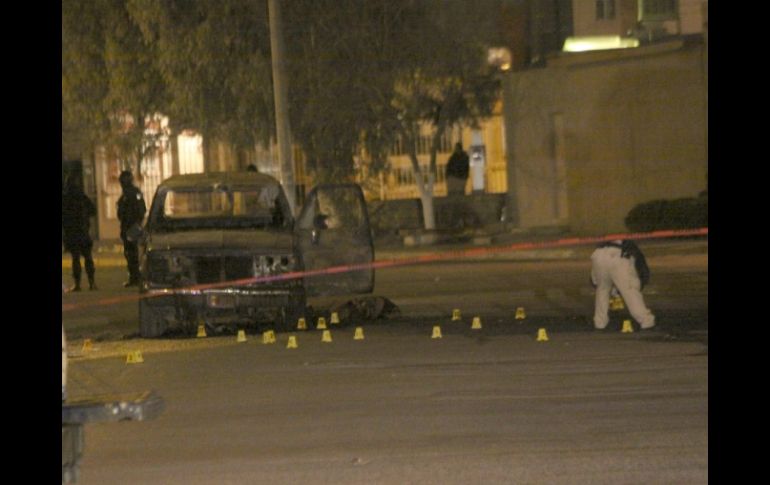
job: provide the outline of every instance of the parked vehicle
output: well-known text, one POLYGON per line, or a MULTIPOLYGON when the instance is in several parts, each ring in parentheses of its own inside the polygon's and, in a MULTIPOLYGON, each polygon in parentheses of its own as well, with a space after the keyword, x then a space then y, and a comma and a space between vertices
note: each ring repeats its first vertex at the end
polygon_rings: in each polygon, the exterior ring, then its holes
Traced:
POLYGON ((140 291, 143 295, 139 303, 140 332, 143 337, 157 337, 171 331, 194 332, 201 323, 213 330, 251 325, 266 320, 274 323, 276 330, 289 330, 305 314, 307 296, 370 293, 374 287, 373 246, 367 211, 361 188, 354 184, 321 185, 310 191, 296 221, 291 213, 283 188, 274 177, 254 172, 221 172, 215 173, 176 175, 162 182, 154 195, 140 246, 140 260, 143 280, 140 291), (357 270, 323 273, 324 268, 356 265, 357 270))

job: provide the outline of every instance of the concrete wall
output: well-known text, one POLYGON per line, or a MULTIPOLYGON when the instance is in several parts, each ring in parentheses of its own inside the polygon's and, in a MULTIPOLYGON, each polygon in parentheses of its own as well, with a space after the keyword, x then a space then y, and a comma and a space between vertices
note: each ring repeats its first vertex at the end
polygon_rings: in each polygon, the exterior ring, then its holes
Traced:
POLYGON ((562 112, 567 100, 562 100, 565 70, 535 69, 514 74, 505 90, 507 119, 506 140, 508 158, 509 192, 514 195, 519 217, 511 220, 521 227, 565 224, 567 215, 559 217, 556 200, 565 189, 566 178, 559 179, 555 166, 555 134, 552 128, 554 115, 562 112))
POLYGON ((706 187, 707 156, 706 141, 707 104, 703 44, 695 40, 688 44, 678 41, 632 49, 566 55, 549 61, 549 68, 512 73, 505 89, 509 173, 510 195, 517 206, 519 227, 568 224, 575 233, 600 234, 626 230, 622 219, 635 204, 653 199, 695 196, 706 187), (567 159, 565 176, 561 178, 555 162, 561 149, 567 159), (561 116, 563 128, 559 136, 552 121, 561 116), (567 196, 566 210, 558 208, 559 196, 567 196))
POLYGON ((704 32, 704 26, 707 16, 707 8, 708 2, 701 0, 679 0, 679 9, 681 33, 683 34, 700 33, 704 32))
MULTIPOLYGON (((479 227, 490 224, 499 223, 505 202, 505 194, 471 194, 459 198, 435 197, 434 201, 437 229, 451 229, 458 216, 462 215, 467 221, 472 221, 471 227, 479 227)), ((423 228, 421 201, 417 199, 402 199, 398 200, 376 201, 368 201, 368 211, 372 228, 376 236, 394 234, 401 230, 414 230, 423 228)))

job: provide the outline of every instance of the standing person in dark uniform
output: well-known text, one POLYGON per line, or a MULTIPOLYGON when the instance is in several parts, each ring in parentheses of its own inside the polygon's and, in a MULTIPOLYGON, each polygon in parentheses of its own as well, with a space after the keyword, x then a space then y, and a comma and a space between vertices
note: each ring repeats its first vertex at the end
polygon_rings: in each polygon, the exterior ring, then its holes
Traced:
POLYGON ((72 272, 74 283, 67 291, 80 291, 81 273, 80 257, 84 257, 86 270, 90 290, 95 290, 95 267, 92 255, 93 242, 89 234, 90 218, 96 214, 95 206, 89 198, 84 193, 77 177, 71 174, 67 179, 65 190, 62 196, 62 226, 64 248, 72 254, 72 272))
POLYGON ((141 226, 146 212, 146 206, 141 191, 133 185, 133 177, 131 172, 127 170, 120 173, 119 179, 122 190, 122 194, 117 203, 117 215, 120 222, 120 235, 124 248, 124 253, 127 263, 129 279, 124 283, 123 287, 139 286, 140 280, 138 253, 138 242, 136 238, 137 229, 141 226))
POLYGON ((465 187, 469 174, 469 155, 463 150, 461 142, 456 142, 455 148, 446 165, 446 175, 447 191, 448 195, 463 195, 465 192, 465 187))

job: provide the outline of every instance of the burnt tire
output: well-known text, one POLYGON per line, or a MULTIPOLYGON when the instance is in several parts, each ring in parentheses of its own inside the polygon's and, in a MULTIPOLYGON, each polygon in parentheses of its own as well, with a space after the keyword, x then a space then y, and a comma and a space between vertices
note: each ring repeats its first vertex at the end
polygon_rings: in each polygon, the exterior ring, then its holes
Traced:
POLYGON ((288 305, 280 309, 278 313, 278 320, 276 323, 276 330, 283 332, 290 332, 296 330, 299 318, 305 317, 306 309, 306 299, 304 295, 303 296, 290 298, 288 305))
POLYGON ((168 328, 168 324, 161 307, 152 306, 147 303, 146 299, 140 299, 139 304, 140 336, 144 338, 156 338, 161 336, 168 328))

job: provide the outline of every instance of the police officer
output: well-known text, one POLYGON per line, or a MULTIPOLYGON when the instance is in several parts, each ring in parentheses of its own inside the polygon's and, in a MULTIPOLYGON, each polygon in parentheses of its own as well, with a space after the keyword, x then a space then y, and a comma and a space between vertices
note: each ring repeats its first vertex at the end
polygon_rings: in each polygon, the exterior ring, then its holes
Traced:
POLYGON ((594 323, 595 329, 604 329, 610 320, 608 315, 610 295, 614 287, 619 292, 626 304, 631 315, 640 325, 642 329, 648 329, 655 326, 655 317, 645 304, 641 291, 648 282, 650 274, 644 255, 635 243, 631 240, 615 240, 601 243, 592 254, 591 282, 596 289, 594 323))
POLYGON ((455 148, 446 165, 446 177, 447 191, 448 195, 463 195, 465 191, 465 187, 469 174, 469 156, 463 149, 461 142, 456 142, 455 148))
POLYGON ((86 271, 90 290, 95 290, 95 268, 92 253, 93 242, 89 234, 90 218, 96 214, 95 207, 93 203, 83 191, 77 176, 71 175, 67 177, 65 190, 62 196, 62 229, 64 248, 71 253, 72 261, 72 272, 74 284, 68 291, 81 291, 81 268, 80 257, 84 258, 86 271))
POLYGON ((129 279, 124 283, 123 287, 139 286, 140 280, 138 253, 138 242, 136 238, 137 229, 141 226, 146 212, 146 205, 140 190, 133 185, 133 177, 131 171, 125 170, 119 176, 122 194, 117 203, 117 215, 120 222, 120 235, 124 248, 124 253, 127 263, 129 279))

